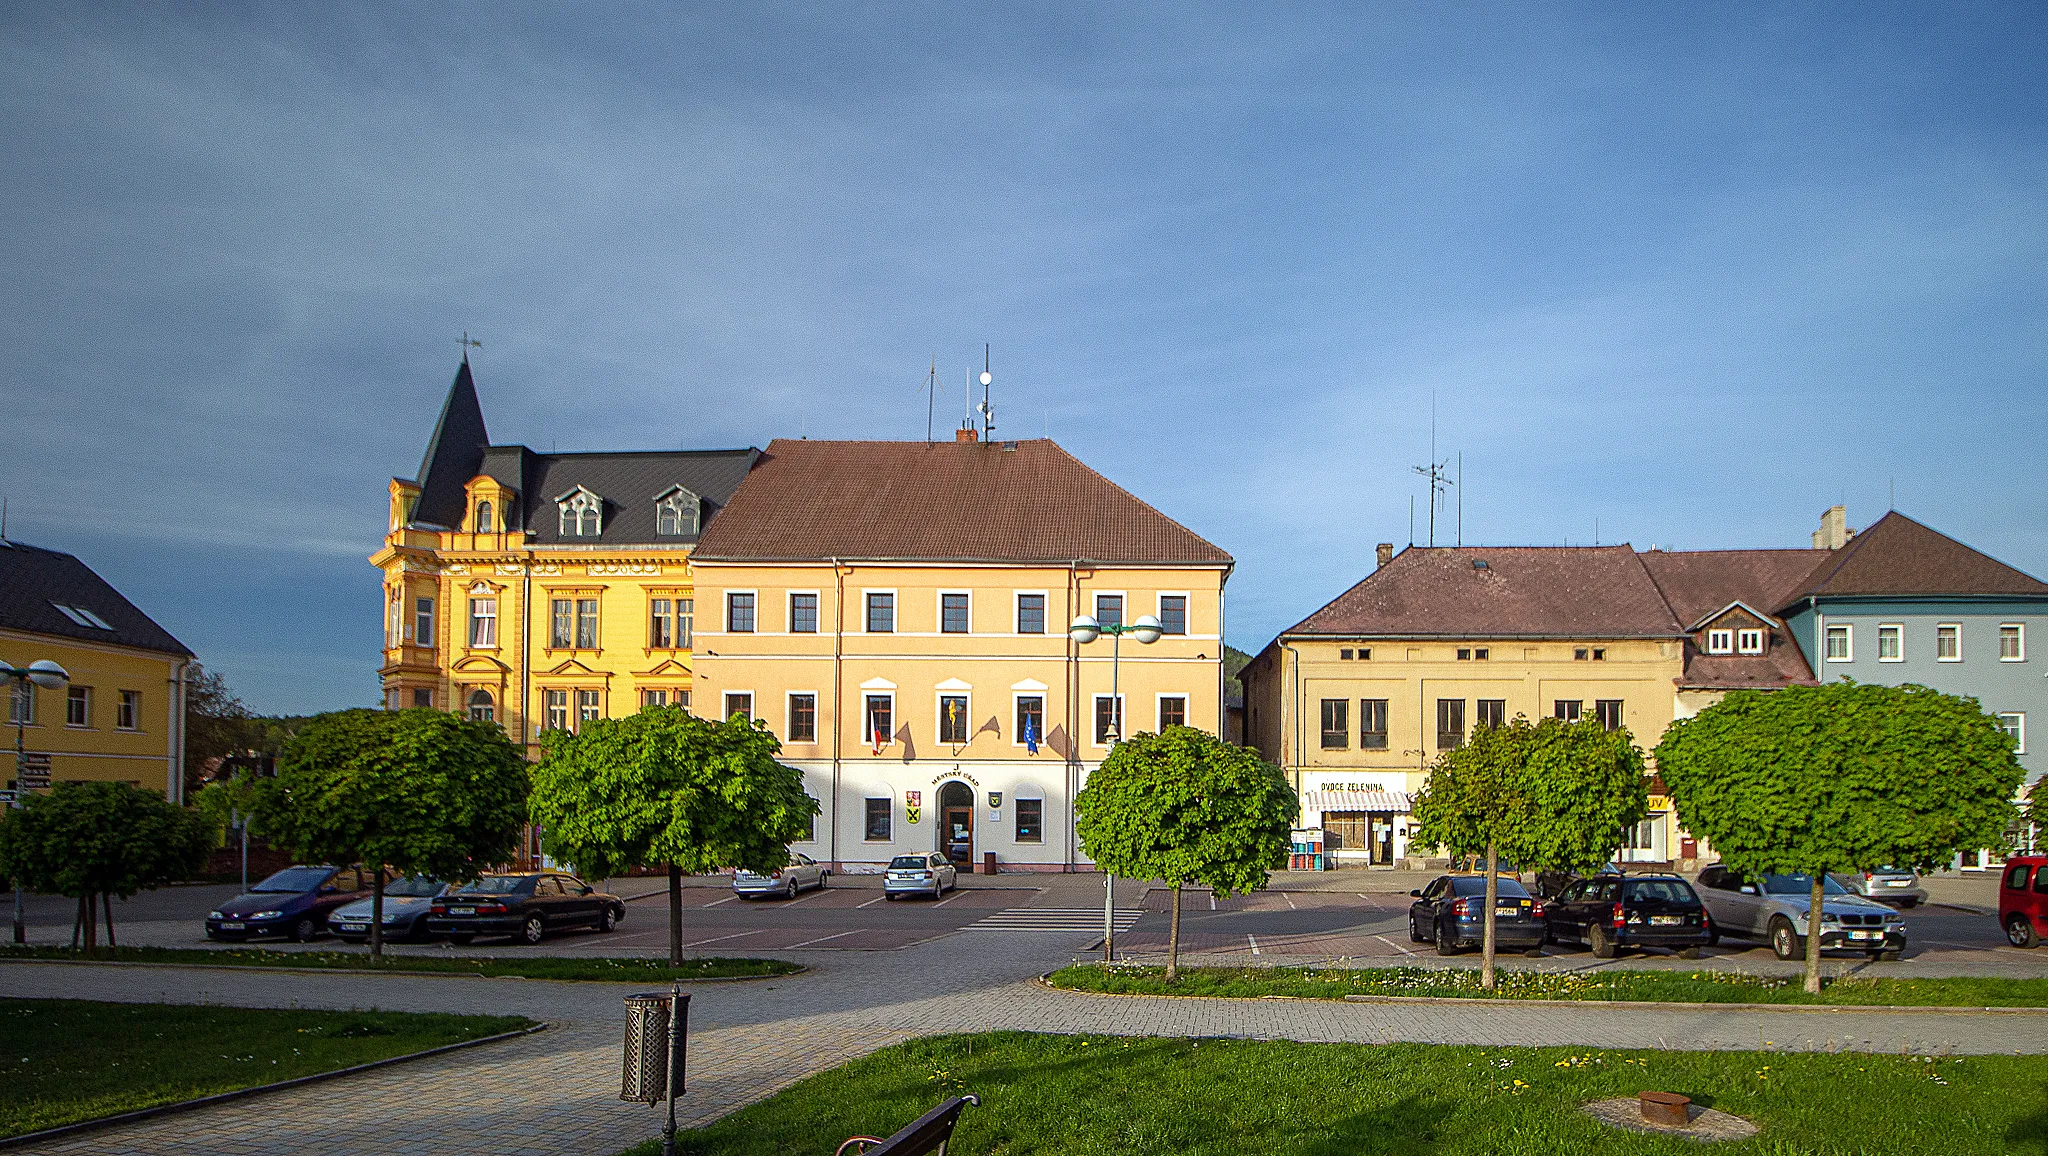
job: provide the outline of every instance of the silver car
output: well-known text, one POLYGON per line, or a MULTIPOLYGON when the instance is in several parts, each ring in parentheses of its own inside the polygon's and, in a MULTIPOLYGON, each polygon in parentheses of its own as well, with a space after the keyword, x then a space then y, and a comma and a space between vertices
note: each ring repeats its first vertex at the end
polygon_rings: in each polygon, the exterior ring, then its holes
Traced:
MULTIPOLYGON (((383 925, 386 938, 427 938, 427 919, 433 898, 447 892, 449 885, 431 877, 411 876, 386 883, 383 908, 383 925)), ((373 917, 373 899, 366 898, 337 907, 328 917, 330 929, 341 939, 352 942, 366 942, 370 935, 370 922, 373 917)))
POLYGON ((793 900, 804 889, 825 887, 830 870, 804 854, 792 853, 787 866, 765 875, 737 869, 733 875, 733 889, 735 894, 744 898, 778 895, 793 900))
MULTIPOLYGON (((1767 941, 1779 960, 1803 958, 1810 898, 1811 877, 1804 874, 1770 874, 1759 877, 1743 875, 1718 864, 1701 871, 1698 891, 1713 921, 1715 935, 1767 941)), ((1855 894, 1831 876, 1823 879, 1822 950, 1861 950, 1873 958, 1896 959, 1906 944, 1905 918, 1892 908, 1855 894)))
POLYGON ((900 855, 891 860, 885 871, 884 894, 886 899, 893 900, 906 895, 921 894, 937 900, 943 891, 957 888, 957 869, 943 854, 935 853, 900 855))
POLYGON ((1867 898, 1909 909, 1928 900, 1928 895, 1917 872, 1911 869, 1886 866, 1860 872, 1832 876, 1850 890, 1867 898))

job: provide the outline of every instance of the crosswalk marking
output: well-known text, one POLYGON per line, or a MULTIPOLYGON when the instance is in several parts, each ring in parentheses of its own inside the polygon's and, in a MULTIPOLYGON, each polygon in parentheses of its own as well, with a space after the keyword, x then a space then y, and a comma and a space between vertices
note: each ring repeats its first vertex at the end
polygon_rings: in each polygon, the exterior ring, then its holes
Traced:
MULTIPOLYGON (((962 929, 968 931, 1101 933, 1105 916, 1101 909, 1015 908, 996 912, 962 929)), ((1127 930, 1146 914, 1143 909, 1119 909, 1115 912, 1114 927, 1119 932, 1127 930)))

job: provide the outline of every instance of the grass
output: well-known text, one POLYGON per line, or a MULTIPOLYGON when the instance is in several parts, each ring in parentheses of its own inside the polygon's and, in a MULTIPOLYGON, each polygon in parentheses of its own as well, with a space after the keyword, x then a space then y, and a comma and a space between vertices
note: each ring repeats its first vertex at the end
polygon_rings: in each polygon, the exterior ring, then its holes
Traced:
POLYGON ((672 969, 664 959, 624 957, 574 958, 546 957, 451 957, 390 953, 381 964, 372 964, 366 947, 359 951, 300 951, 140 947, 103 948, 91 953, 64 948, 0 946, 0 963, 12 959, 44 959, 85 962, 161 963, 318 969, 352 969, 578 981, 647 982, 792 975, 806 970, 802 965, 780 960, 708 957, 686 960, 683 966, 672 969))
MULTIPOLYGON (((886 1136, 950 1096, 973 1091, 982 1105, 967 1108, 951 1151, 958 1156, 1350 1156, 1361 1153, 1444 1156, 1702 1152, 1696 1141, 1614 1131, 1580 1114, 1581 1104, 1651 1089, 1675 1091, 1762 1125, 1760 1136, 1711 1148, 1717 1155, 2042 1153, 2048 1145, 2048 1058, 1831 1055, 1821 1053, 1604 1051, 1163 1039, 999 1033, 930 1038, 883 1049, 679 1137, 679 1151, 696 1156, 761 1156, 827 1152, 851 1134, 886 1136)), ((659 1141, 632 1150, 632 1156, 655 1156, 659 1141)))
POLYGON ((1621 1001, 1980 1007, 2048 1007, 2048 978, 1825 978, 1818 998, 1802 991, 1803 979, 1714 970, 1664 971, 1643 969, 1584 972, 1558 972, 1500 969, 1495 992, 1481 990, 1476 969, 1388 968, 1183 968, 1174 985, 1165 984, 1162 967, 1118 964, 1106 971, 1100 963, 1066 966, 1049 977, 1052 986, 1079 991, 1130 994, 1164 994, 1251 998, 1270 996, 1341 999, 1348 995, 1487 998, 1522 1000, 1621 1001))
POLYGON ((0 1138, 331 1070, 523 1028, 532 1022, 523 1018, 377 1012, 341 1012, 122 1004, 61 1000, 0 999, 0 1138))

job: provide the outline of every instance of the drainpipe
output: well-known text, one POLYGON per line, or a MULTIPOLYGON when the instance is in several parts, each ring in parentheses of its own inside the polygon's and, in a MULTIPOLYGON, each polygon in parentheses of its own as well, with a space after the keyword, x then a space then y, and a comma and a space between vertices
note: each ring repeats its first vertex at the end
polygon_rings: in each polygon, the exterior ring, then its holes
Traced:
MULTIPOLYGON (((1067 782, 1065 810, 1066 842, 1067 849, 1065 869, 1070 874, 1078 869, 1078 836, 1075 828, 1076 812, 1074 801, 1080 789, 1078 700, 1079 696, 1078 644, 1063 631, 1066 675, 1065 702, 1069 748, 1065 769, 1067 782)), ((1079 559, 1069 562, 1069 574, 1066 584, 1063 622, 1070 624, 1076 612, 1079 559)))
POLYGON ((171 717, 168 721, 168 754, 170 765, 166 788, 166 797, 169 802, 182 805, 185 801, 185 759, 187 720, 186 716, 188 692, 187 674, 191 660, 180 660, 175 665, 171 683, 173 688, 171 717))
POLYGON ((843 576, 839 559, 835 556, 830 559, 835 581, 832 724, 832 760, 829 832, 829 858, 835 871, 841 870, 839 851, 839 822, 842 763, 843 723, 842 679, 844 598, 843 576))
POLYGON ((1288 762, 1290 725, 1287 709, 1291 706, 1292 751, 1294 766, 1294 786, 1298 797, 1302 786, 1301 723, 1302 706, 1300 698, 1302 692, 1299 665, 1299 655, 1291 643, 1282 642, 1281 650, 1292 658, 1292 690, 1287 700, 1283 702, 1283 718, 1281 724, 1282 750, 1282 764, 1284 768, 1288 762))

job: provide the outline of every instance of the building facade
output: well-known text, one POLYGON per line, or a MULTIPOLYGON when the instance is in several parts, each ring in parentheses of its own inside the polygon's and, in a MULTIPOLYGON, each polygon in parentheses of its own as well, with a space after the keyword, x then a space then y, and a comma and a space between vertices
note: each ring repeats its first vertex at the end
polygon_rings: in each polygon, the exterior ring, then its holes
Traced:
POLYGON ((799 768, 824 811, 801 851, 851 871, 876 870, 896 854, 939 851, 977 869, 991 853, 1003 870, 1072 870, 1086 865, 1073 827, 1073 798, 1116 737, 1183 723, 1217 733, 1222 721, 1223 588, 1232 564, 1228 555, 1102 477, 1050 441, 980 442, 968 431, 954 443, 773 441, 690 559, 697 599, 696 710, 761 719, 782 741, 782 761, 799 768), (1072 642, 1067 627, 1081 613, 1114 624, 1156 615, 1165 630, 1158 642, 1072 642))
POLYGON ((6 741, 11 745, 17 723, 22 725, 27 766, 19 777, 11 754, 0 754, 8 790, 35 789, 44 784, 84 781, 121 781, 162 793, 173 801, 183 801, 184 701, 192 652, 75 556, 0 538, 0 663, 19 669, 39 660, 55 661, 69 674, 69 684, 56 690, 17 686, 8 704, 6 741))

